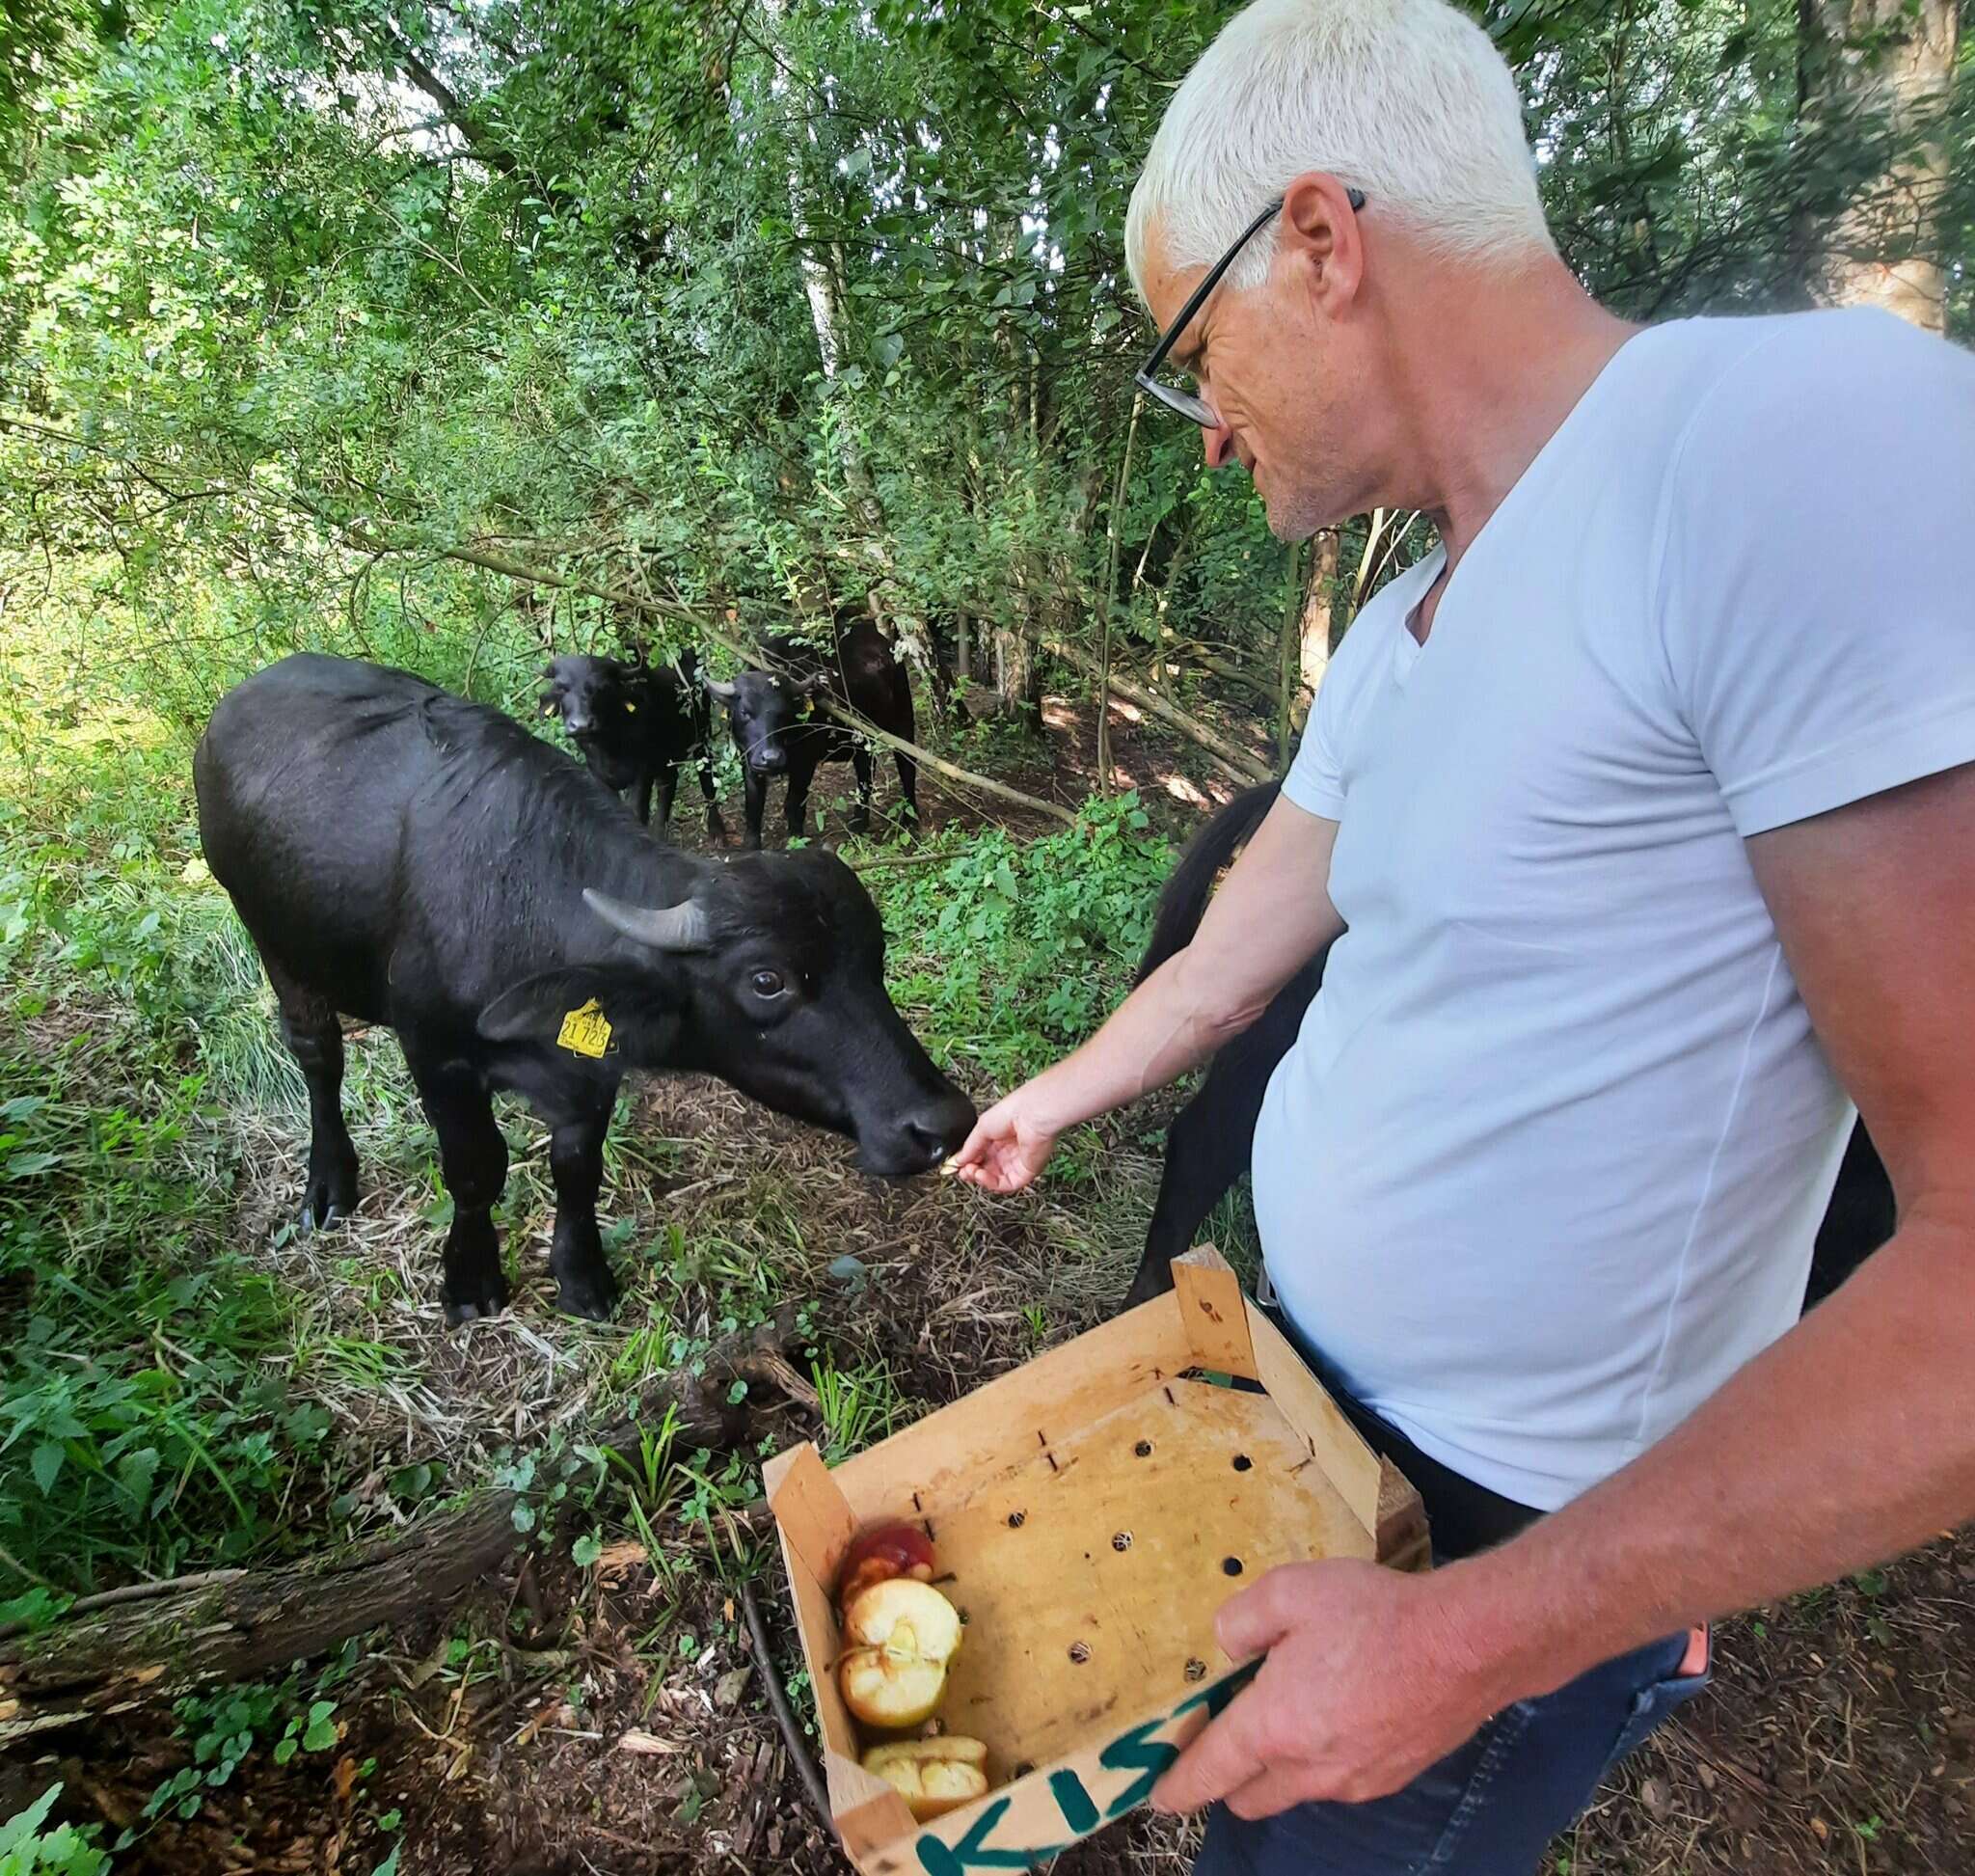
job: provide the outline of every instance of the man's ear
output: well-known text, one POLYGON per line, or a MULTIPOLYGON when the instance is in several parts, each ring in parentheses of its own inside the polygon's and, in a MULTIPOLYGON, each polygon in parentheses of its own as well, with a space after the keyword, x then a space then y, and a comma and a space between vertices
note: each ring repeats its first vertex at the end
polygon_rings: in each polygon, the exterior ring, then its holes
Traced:
POLYGON ((1362 231, 1343 183, 1329 172, 1310 172, 1293 179, 1285 189, 1279 242, 1296 255, 1316 282, 1321 293, 1340 306, 1357 295, 1364 268, 1362 231))

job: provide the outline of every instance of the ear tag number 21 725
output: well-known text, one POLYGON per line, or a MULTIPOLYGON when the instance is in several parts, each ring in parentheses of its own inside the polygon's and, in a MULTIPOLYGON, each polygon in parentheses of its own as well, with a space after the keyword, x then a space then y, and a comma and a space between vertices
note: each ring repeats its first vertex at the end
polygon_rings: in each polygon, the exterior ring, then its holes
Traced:
POLYGON ((557 1038, 557 1046, 572 1052, 591 1058, 603 1058, 609 1047, 612 1033, 611 1026, 594 997, 565 1015, 557 1038))

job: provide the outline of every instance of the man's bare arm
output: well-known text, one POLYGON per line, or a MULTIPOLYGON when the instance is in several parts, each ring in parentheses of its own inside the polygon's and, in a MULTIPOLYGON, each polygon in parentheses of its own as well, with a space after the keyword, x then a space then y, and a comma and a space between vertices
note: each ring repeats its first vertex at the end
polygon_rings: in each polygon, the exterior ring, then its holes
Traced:
POLYGON ((1126 1000, 1089 1043, 988 1110, 956 1159, 960 1176, 990 1190, 1019 1190, 1040 1172, 1057 1136, 1069 1128, 1173 1081, 1256 1020, 1285 983, 1343 928, 1326 889, 1337 823, 1315 816, 1279 797, 1211 901, 1192 942, 1161 965, 1126 1000))
POLYGON ((1515 1543, 1444 1573, 1476 1651, 1499 1659, 1505 1699, 1547 1691, 1601 1659, 1689 1624, 1817 1584, 1880 1560, 1975 1515, 1975 766, 1952 772, 1751 840, 1749 854, 1820 1039, 1866 1120, 1900 1200, 1898 1234, 1850 1283, 1636 1462, 1515 1543))

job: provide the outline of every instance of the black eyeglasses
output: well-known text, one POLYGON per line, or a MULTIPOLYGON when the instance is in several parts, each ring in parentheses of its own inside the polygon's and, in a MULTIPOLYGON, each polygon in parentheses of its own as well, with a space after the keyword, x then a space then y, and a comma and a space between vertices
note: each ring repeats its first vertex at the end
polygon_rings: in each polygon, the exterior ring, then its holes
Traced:
MULTIPOLYGON (((1143 367, 1135 374, 1135 385, 1159 403, 1207 429, 1216 427, 1220 420, 1201 396, 1177 386, 1159 382, 1155 375, 1179 337, 1252 237, 1283 208, 1284 197, 1272 199, 1206 273, 1158 340, 1143 367)), ((1354 212, 1363 211, 1366 202, 1365 194, 1354 186, 1346 189, 1347 202, 1354 212)))

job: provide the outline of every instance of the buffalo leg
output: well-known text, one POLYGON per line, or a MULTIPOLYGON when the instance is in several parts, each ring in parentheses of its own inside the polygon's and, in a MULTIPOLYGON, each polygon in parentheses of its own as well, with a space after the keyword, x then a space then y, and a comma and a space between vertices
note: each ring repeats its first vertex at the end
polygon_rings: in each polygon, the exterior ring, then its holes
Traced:
MULTIPOLYGON (((666 764, 657 777, 658 801, 658 824, 662 832, 668 829, 673 809, 678 781, 678 768, 676 764, 666 764)), ((649 827, 649 816, 643 817, 649 827)))
POLYGON ((1856 1122, 1843 1157, 1827 1210, 1817 1235, 1804 1307, 1809 1308, 1828 1296, 1895 1234, 1898 1212, 1890 1180, 1862 1122, 1856 1122))
POLYGON ((697 763, 698 781, 705 804, 706 827, 708 837, 717 844, 725 845, 726 830, 719 811, 712 759, 709 755, 702 754, 697 763))
POLYGON ((785 799, 785 822, 788 834, 793 838, 804 838, 806 826, 806 804, 815 771, 813 766, 797 761, 791 763, 788 773, 785 799))
POLYGON ((1251 1164, 1254 1131, 1271 1074, 1294 1040, 1313 989, 1305 972, 1276 996, 1258 1022, 1220 1050, 1201 1087, 1169 1128, 1160 1186, 1142 1260, 1123 1303, 1127 1309, 1172 1289, 1171 1260, 1186 1252, 1205 1216, 1251 1164))
POLYGON ((277 996, 282 1037, 302 1070, 309 1095, 311 1132, 308 1173, 299 1222, 305 1231, 333 1229, 355 1210, 358 1201, 358 1158, 340 1108, 340 1093, 345 1062, 343 1039, 334 1008, 322 997, 305 990, 277 966, 266 966, 277 996))
POLYGON ((551 1128, 550 1167, 556 1193, 556 1210, 550 1264, 557 1284, 557 1307, 570 1314, 597 1320, 608 1319, 617 1296, 617 1286, 603 1254, 595 1210, 603 1176, 603 1143, 610 1112, 607 1105, 601 1114, 551 1128))
POLYGON ((902 797, 901 821, 906 825, 917 826, 919 819, 916 798, 917 764, 915 760, 902 751, 895 751, 894 756, 902 797))
POLYGON ((744 815, 746 828, 744 845, 746 851, 757 852, 762 848, 762 826, 766 807, 767 778, 749 767, 745 778, 744 815))
POLYGON ((438 1137, 443 1177, 455 1210, 445 1248, 443 1299, 448 1327, 501 1312, 509 1296, 491 1211, 505 1185, 507 1148, 493 1116, 489 1092, 479 1076, 462 1064, 429 1059, 408 1042, 405 1054, 422 1104, 438 1137))
MULTIPOLYGON (((654 777, 652 771, 647 770, 640 773, 632 790, 632 804, 640 824, 650 827, 654 777)), ((669 794, 665 800, 665 811, 669 812, 669 794)))
POLYGON ((852 757, 857 794, 857 804, 849 820, 850 831, 862 834, 868 830, 871 820, 873 790, 873 763, 870 750, 861 744, 853 746, 852 757))

